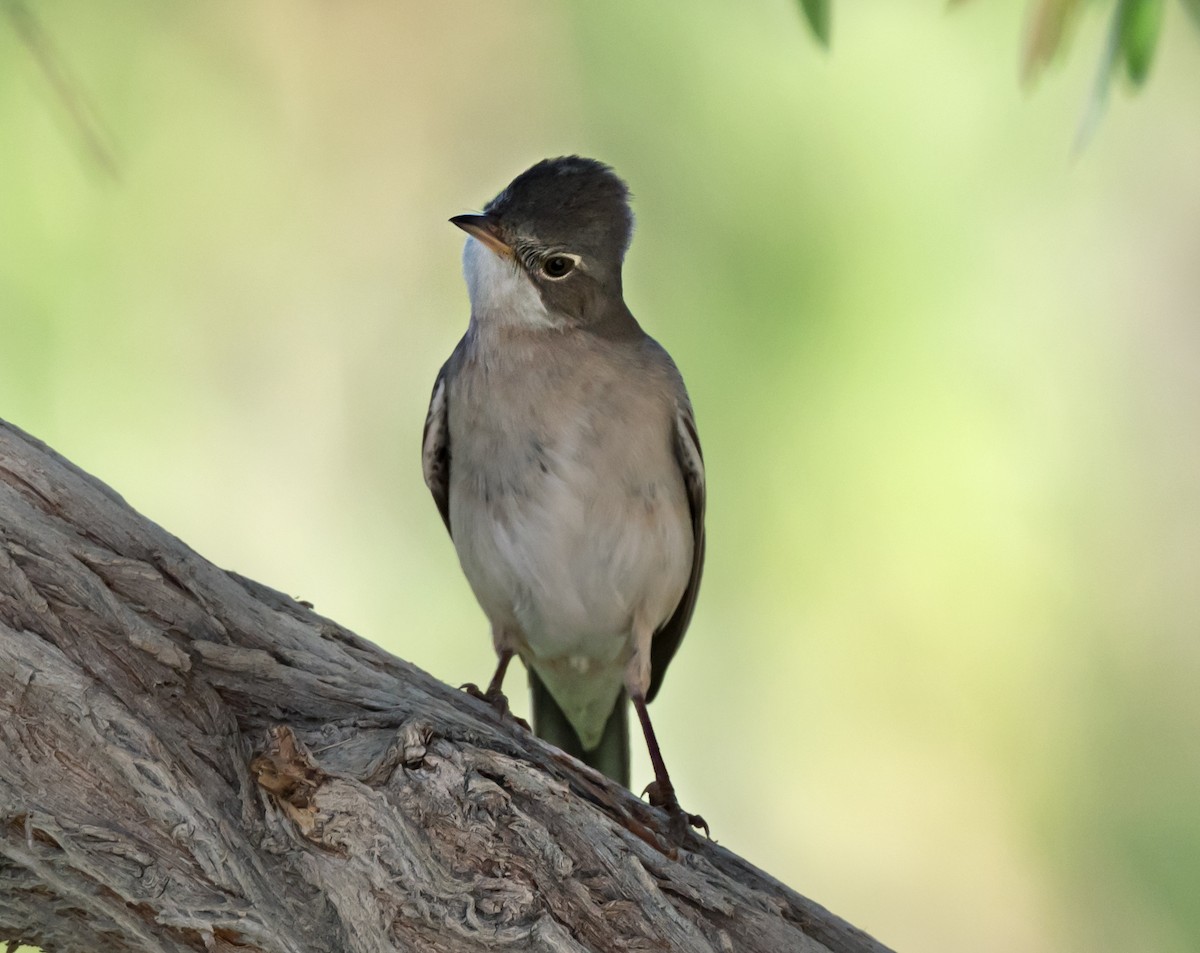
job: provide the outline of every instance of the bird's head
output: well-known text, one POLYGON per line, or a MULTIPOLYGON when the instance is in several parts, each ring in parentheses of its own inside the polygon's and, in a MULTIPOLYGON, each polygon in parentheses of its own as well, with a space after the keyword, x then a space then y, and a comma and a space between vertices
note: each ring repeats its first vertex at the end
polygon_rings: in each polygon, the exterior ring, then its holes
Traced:
POLYGON ((518 176, 478 214, 459 215, 449 220, 470 235, 464 253, 464 269, 476 319, 508 323, 572 327, 599 320, 617 306, 622 306, 621 265, 634 227, 627 186, 609 167, 595 160, 573 156, 543 160, 518 176))

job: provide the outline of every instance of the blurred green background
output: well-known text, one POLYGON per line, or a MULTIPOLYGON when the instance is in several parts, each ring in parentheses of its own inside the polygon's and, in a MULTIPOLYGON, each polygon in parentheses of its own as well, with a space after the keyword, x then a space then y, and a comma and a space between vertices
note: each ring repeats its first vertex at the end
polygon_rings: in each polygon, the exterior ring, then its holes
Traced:
MULTIPOLYGON (((0 32, 0 414, 49 443, 213 561, 285 590, 454 685, 490 676, 490 639, 420 475, 419 440, 432 380, 468 318, 459 260, 463 236, 445 219, 477 207, 537 158, 577 151, 607 160, 631 183, 640 224, 626 268, 629 304, 684 370, 696 407, 709 470, 709 561, 695 622, 652 713, 685 807, 703 813, 721 842, 901 951, 1195 950, 1200 947, 1200 135, 1200 46, 1181 9, 1170 6, 1153 76, 1136 100, 1118 91, 1086 152, 1069 157, 1107 21, 1087 15, 1070 55, 1030 94, 1017 83, 1022 5, 865 0, 838 4, 832 51, 818 49, 791 0, 500 4, 225 0, 196 4, 62 0, 32 6, 111 133, 122 173, 113 183, 87 155, 61 101, 11 27, 0 32)), ((634 783, 651 779, 640 743, 634 783)))

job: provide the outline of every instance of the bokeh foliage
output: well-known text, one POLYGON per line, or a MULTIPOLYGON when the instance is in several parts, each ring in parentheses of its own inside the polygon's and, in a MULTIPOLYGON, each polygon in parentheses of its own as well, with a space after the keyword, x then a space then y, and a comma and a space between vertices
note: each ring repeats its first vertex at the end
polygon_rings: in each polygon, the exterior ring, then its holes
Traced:
MULTIPOLYGON (((1011 4, 975 2, 946 17, 940 4, 870 0, 842 4, 831 50, 807 42, 794 2, 581 5, 220 0, 204 4, 58 2, 30 6, 83 89, 120 172, 106 176, 20 34, 0 29, 0 412, 98 475, 213 561, 282 588, 454 684, 486 678, 493 660, 487 634, 420 477, 418 442, 432 379, 467 320, 452 215, 474 208, 541 156, 578 151, 609 160, 632 183, 639 226, 626 268, 630 305, 684 369, 697 410, 710 476, 710 558, 696 620, 654 710, 684 805, 705 815, 720 840, 901 950, 1198 949, 1200 849, 1199 673, 1200 567, 1200 125, 1195 121, 1200 55, 1178 4, 1165 7, 1152 81, 1135 101, 1116 96, 1086 151, 1069 162, 1063 144, 1095 82, 1094 62, 1072 55, 1030 96, 1014 80, 1014 41, 1029 24, 1011 4)), ((1074 45, 1102 49, 1112 21, 1080 14, 1074 45)))
MULTIPOLYGON (((1076 139, 1078 149, 1089 139, 1106 103, 1111 82, 1120 66, 1135 87, 1140 87, 1148 77, 1163 18, 1164 0, 1105 0, 1110 9, 1111 24, 1102 51, 1097 75, 1076 139)), ((1021 76, 1028 83, 1065 47, 1081 10, 1090 5, 1081 0, 1029 0, 1025 33, 1021 54, 1021 76)), ((799 0, 801 10, 814 38, 824 47, 830 46, 834 0, 799 0)), ((1200 0, 1180 0, 1181 6, 1200 24, 1200 0)), ((964 5, 966 0, 948 0, 948 7, 964 5)))

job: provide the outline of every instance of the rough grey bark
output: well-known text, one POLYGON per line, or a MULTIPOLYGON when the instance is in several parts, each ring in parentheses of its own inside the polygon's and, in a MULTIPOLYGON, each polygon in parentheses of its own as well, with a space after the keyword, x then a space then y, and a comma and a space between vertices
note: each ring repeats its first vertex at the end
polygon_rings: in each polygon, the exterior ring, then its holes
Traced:
POLYGON ((877 942, 713 843, 697 837, 676 850, 661 841, 665 818, 637 798, 496 716, 485 704, 447 687, 278 592, 217 568, 128 507, 116 493, 14 427, 0 422, 0 940, 25 940, 51 951, 462 951, 486 949, 557 951, 883 951, 877 942))

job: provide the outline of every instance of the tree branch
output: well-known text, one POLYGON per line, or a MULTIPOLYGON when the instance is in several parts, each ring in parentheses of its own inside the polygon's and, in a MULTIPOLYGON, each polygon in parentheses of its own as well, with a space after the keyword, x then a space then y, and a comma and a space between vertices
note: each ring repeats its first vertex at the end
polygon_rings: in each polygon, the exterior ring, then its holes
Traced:
POLYGON ((631 794, 494 715, 490 707, 451 689, 278 592, 217 568, 129 508, 118 495, 21 431, 0 421, 0 939, 24 940, 54 951, 351 951, 507 949, 553 951, 884 951, 882 945, 715 844, 696 838, 676 851, 661 839, 665 818, 631 794))

